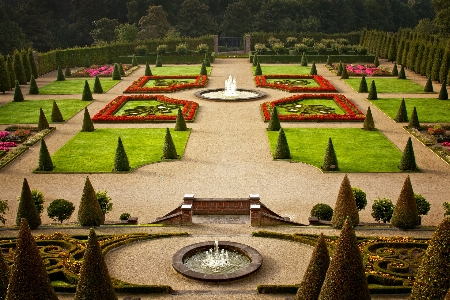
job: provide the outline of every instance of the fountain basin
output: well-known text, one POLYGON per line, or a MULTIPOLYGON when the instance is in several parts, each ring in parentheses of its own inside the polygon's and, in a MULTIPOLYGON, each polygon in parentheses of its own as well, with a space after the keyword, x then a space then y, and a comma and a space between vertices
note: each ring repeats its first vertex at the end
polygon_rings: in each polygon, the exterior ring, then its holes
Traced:
POLYGON ((260 267, 263 260, 261 255, 258 251, 251 247, 243 244, 226 241, 219 241, 218 243, 219 249, 223 249, 241 254, 250 260, 250 263, 241 269, 236 270, 229 273, 217 274, 204 273, 192 270, 185 263, 186 260, 200 252, 205 252, 212 248, 215 246, 215 242, 209 241, 190 245, 181 249, 174 254, 172 258, 172 266, 177 272, 187 277, 192 279, 210 282, 226 282, 241 279, 255 273, 260 267))
POLYGON ((226 90, 221 88, 213 89, 202 90, 195 93, 196 97, 209 100, 222 101, 241 101, 254 100, 262 98, 266 96, 266 93, 258 90, 246 89, 241 89, 239 88, 235 90, 233 94, 229 94, 226 90))

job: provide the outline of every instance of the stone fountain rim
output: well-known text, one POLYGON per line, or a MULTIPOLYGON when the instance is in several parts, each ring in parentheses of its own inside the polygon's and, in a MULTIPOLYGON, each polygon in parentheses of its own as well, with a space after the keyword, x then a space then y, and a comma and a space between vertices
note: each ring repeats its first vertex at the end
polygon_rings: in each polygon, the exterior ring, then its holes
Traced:
POLYGON ((210 92, 215 92, 224 91, 224 88, 217 88, 213 89, 209 89, 201 90, 195 93, 194 95, 199 98, 207 100, 216 101, 234 102, 239 101, 244 101, 255 100, 260 99, 268 95, 264 92, 259 90, 240 88, 237 88, 236 91, 251 92, 256 94, 258 94, 253 97, 229 98, 231 99, 223 98, 210 98, 202 96, 202 94, 210 92))
POLYGON ((194 254, 200 251, 209 249, 215 246, 215 241, 208 241, 189 245, 177 251, 172 258, 172 266, 177 272, 189 278, 203 281, 214 282, 223 282, 241 279, 255 273, 260 267, 263 261, 261 254, 256 250, 250 246, 239 243, 227 241, 218 241, 219 248, 230 249, 239 252, 249 258, 251 262, 247 267, 228 274, 207 274, 194 271, 188 268, 183 264, 184 258, 194 254))

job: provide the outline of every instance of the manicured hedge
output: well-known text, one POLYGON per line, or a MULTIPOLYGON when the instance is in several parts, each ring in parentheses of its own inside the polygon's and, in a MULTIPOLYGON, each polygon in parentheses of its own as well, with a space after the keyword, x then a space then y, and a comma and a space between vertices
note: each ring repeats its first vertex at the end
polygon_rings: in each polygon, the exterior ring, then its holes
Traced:
MULTIPOLYGON (((204 60, 205 57, 204 54, 200 54, 195 52, 194 53, 185 55, 178 55, 175 53, 173 54, 169 53, 161 57, 162 63, 163 64, 201 64, 204 60)), ((154 54, 150 54, 145 56, 135 56, 139 64, 145 64, 148 62, 150 65, 154 65, 156 62, 157 56, 155 52, 154 54)), ((126 55, 128 56, 119 56, 114 59, 114 62, 126 64, 131 64, 132 56, 126 55)), ((215 58, 214 53, 209 56, 210 62, 214 62, 215 58)))
POLYGON ((303 38, 313 38, 316 42, 320 42, 321 39, 336 39, 340 38, 347 39, 350 45, 359 44, 361 36, 361 32, 357 32, 343 33, 329 34, 320 32, 312 33, 279 33, 257 32, 253 32, 249 34, 251 38, 251 43, 253 46, 258 43, 267 44, 270 37, 274 37, 279 39, 283 42, 285 42, 287 37, 296 37, 299 43, 301 42, 303 38))
MULTIPOLYGON (((258 61, 261 63, 295 63, 299 64, 301 60, 301 55, 264 55, 258 54, 258 61)), ((356 63, 373 63, 375 56, 373 55, 330 55, 331 62, 356 63)), ((327 62, 328 55, 307 55, 307 60, 310 62, 314 62, 318 63, 327 62)), ((250 62, 252 63, 254 55, 249 53, 250 62)))

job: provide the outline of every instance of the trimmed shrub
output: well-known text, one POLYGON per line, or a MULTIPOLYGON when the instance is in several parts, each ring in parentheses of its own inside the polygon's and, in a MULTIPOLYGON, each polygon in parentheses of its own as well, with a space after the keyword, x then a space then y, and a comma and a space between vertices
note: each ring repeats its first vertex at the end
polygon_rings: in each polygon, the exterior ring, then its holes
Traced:
POLYGON ((24 217, 32 230, 37 229, 41 225, 41 221, 39 213, 35 205, 31 191, 26 178, 24 178, 21 194, 19 201, 18 209, 16 217, 16 224, 18 227, 21 223, 21 221, 24 217))
POLYGON ((104 217, 106 217, 106 214, 113 210, 113 203, 111 202, 112 198, 107 195, 107 191, 105 190, 103 191, 96 191, 95 193, 104 217))
POLYGON ((55 100, 53 100, 52 110, 51 117, 51 122, 63 122, 64 120, 61 112, 55 100))
POLYGON ((281 128, 281 126, 276 106, 274 106, 272 112, 271 111, 271 116, 269 121, 267 130, 270 131, 279 131, 281 128))
POLYGON ((404 65, 401 65, 401 68, 398 74, 398 79, 406 79, 406 75, 404 65))
POLYGON ((114 69, 112 75, 112 80, 121 80, 121 76, 118 64, 116 62, 114 65, 114 69))
POLYGON ((57 76, 56 80, 59 81, 63 81, 65 80, 65 76, 64 75, 62 69, 60 65, 58 65, 57 72, 57 76))
POLYGON ((174 131, 187 131, 188 128, 187 127, 182 111, 180 107, 178 109, 176 122, 174 131))
POLYGON ((252 66, 256 67, 258 63, 258 55, 256 51, 253 57, 252 64, 252 66))
POLYGON ((332 219, 331 224, 334 228, 341 229, 346 221, 347 219, 353 227, 359 225, 359 218, 358 209, 354 195, 347 175, 345 175, 340 187, 336 202, 332 219))
POLYGON ((308 64, 307 58, 306 56, 306 52, 303 52, 301 59, 301 66, 307 66, 308 64))
POLYGON ((363 128, 364 130, 371 131, 376 130, 372 114, 369 106, 365 117, 363 128))
POLYGON ((326 65, 332 66, 330 65, 332 65, 332 61, 330 55, 328 55, 326 65))
POLYGON ((43 193, 37 189, 32 189, 34 190, 31 190, 32 197, 36 208, 40 216, 44 209, 45 198, 43 193))
POLYGON ((209 58, 209 54, 207 51, 205 54, 203 63, 204 63, 206 67, 211 67, 211 63, 209 58))
POLYGON ((146 66, 144 75, 147 76, 152 76, 152 73, 149 65, 147 61, 146 63, 146 66))
POLYGON ((58 300, 52 286, 42 258, 36 243, 31 233, 26 219, 22 219, 18 222, 20 226, 16 244, 16 250, 14 256, 14 261, 11 272, 8 289, 5 299, 8 300, 27 299, 34 300, 42 299, 49 300, 58 300))
POLYGON ((160 55, 157 55, 156 61, 156 65, 154 66, 158 67, 162 67, 162 60, 160 55))
POLYGON ((115 154, 114 163, 114 167, 113 171, 125 172, 130 170, 130 167, 128 158, 124 148, 123 145, 122 141, 120 137, 118 137, 118 142, 115 154))
POLYGON ((378 57, 378 55, 375 55, 374 63, 375 67, 378 67, 380 64, 378 57))
POLYGON ((133 55, 132 60, 132 64, 133 68, 134 66, 138 66, 138 64, 137 59, 135 55, 133 55))
POLYGON ((2 55, 0 55, 0 93, 1 91, 4 95, 5 93, 5 92, 10 90, 11 87, 10 82, 9 74, 6 61, 2 55))
POLYGON ((128 213, 123 213, 119 216, 119 220, 125 221, 123 220, 127 220, 132 216, 128 213))
POLYGON ((117 300, 114 289, 102 252, 101 248, 94 230, 91 227, 88 240, 83 257, 83 261, 74 299, 75 300, 83 300, 87 299, 94 300, 117 300))
POLYGON ((391 73, 393 76, 397 76, 399 75, 397 63, 395 62, 391 73))
POLYGON ((446 217, 438 226, 431 239, 425 253, 419 266, 411 294, 410 299, 444 299, 442 298, 448 299, 447 294, 450 287, 450 282, 448 279, 450 275, 450 263, 449 259, 450 255, 450 218, 446 217))
POLYGON ((379 198, 379 196, 377 200, 376 198, 372 206, 372 212, 371 214, 375 221, 380 222, 378 221, 383 221, 383 223, 390 222, 395 207, 391 200, 392 199, 384 198, 379 198))
POLYGON ((6 63, 9 75, 10 83, 10 89, 14 88, 16 83, 17 78, 16 77, 15 73, 14 68, 13 58, 12 57, 8 55, 6 58, 6 63))
POLYGON ((51 157, 48 150, 47 146, 46 146, 44 138, 42 138, 40 144, 40 149, 39 153, 38 166, 37 170, 40 171, 52 171, 54 168, 51 157))
POLYGON ((165 140, 164 141, 163 152, 162 159, 177 159, 178 157, 177 151, 172 138, 170 132, 169 128, 166 128, 165 140))
MULTIPOLYGON (((447 83, 446 79, 444 79, 442 83, 438 98, 440 100, 448 100, 448 98, 447 83)), ((449 71, 449 75, 450 77, 450 73, 449 71)))
POLYGON ((403 171, 416 171, 418 170, 415 159, 414 151, 413 149, 411 137, 409 137, 404 150, 402 156, 400 163, 399 169, 403 171))
POLYGON ((404 98, 403 97, 400 106, 396 115, 395 120, 397 122, 408 122, 408 120, 406 106, 404 98))
POLYGON ((275 159, 290 159, 291 157, 289 148, 288 144, 283 128, 280 128, 276 146, 273 157, 275 159))
POLYGON ((405 180, 401 191, 393 212, 392 218, 391 222, 394 227, 404 230, 411 229, 415 228, 419 222, 419 218, 417 206, 409 175, 405 180))
POLYGON ((47 209, 47 213, 48 217, 56 221, 58 221, 62 224, 64 220, 68 220, 71 216, 75 209, 75 207, 72 202, 70 202, 64 199, 57 199, 53 201, 52 201, 48 207, 47 209))
POLYGON ((69 77, 73 75, 72 74, 69 66, 66 66, 64 74, 65 77, 69 77))
POLYGON ((0 252, 0 299, 5 299, 7 291, 9 281, 10 269, 3 255, 1 250, 0 252))
POLYGON ((40 113, 38 123, 38 131, 44 130, 45 129, 50 129, 48 121, 41 107, 40 109, 40 113))
POLYGON ((122 63, 119 63, 119 72, 121 76, 124 76, 125 74, 122 63))
POLYGON ((86 179, 81 199, 80 205, 78 211, 78 217, 77 219, 80 226, 99 226, 104 223, 104 216, 98 201, 93 187, 88 177, 86 179))
POLYGON ((337 76, 341 76, 343 71, 343 66, 341 61, 338 66, 338 69, 336 74, 337 76))
POLYGON ((361 79, 358 91, 358 93, 368 93, 368 88, 365 76, 363 75, 361 79))
POLYGON ((14 57, 13 60, 14 70, 16 78, 19 82, 20 86, 21 85, 27 84, 27 80, 25 71, 21 54, 18 50, 15 50, 13 56, 14 57))
POLYGON ((256 66, 254 75, 256 76, 261 75, 262 75, 262 70, 259 62, 257 62, 257 66, 256 66))
POLYGON ((431 205, 421 194, 414 194, 414 198, 415 198, 419 216, 427 215, 430 209, 431 205))
POLYGON ((91 90, 89 84, 87 80, 85 80, 85 83, 82 95, 82 101, 92 101, 93 99, 91 90))
POLYGON ((310 71, 310 75, 317 75, 317 69, 314 61, 313 60, 312 66, 310 71))
POLYGON ((316 245, 314 249, 309 263, 301 283, 294 300, 313 299, 318 299, 330 262, 330 259, 325 239, 322 232, 319 237, 316 245))
POLYGON ((91 118, 88 110, 87 107, 85 107, 84 112, 83 122, 81 131, 84 132, 91 132, 95 130, 93 122, 91 118))
POLYGON ((369 292, 367 279, 366 278, 361 254, 358 245, 354 229, 351 220, 346 220, 343 225, 340 236, 336 244, 335 250, 325 277, 320 294, 318 299, 322 300, 329 299, 355 299, 362 300, 371 299, 369 292))
POLYGON ((202 63, 200 73, 200 75, 208 75, 206 67, 204 63, 202 63))
POLYGON ((378 99, 377 94, 377 92, 375 82, 376 81, 372 80, 370 88, 368 95, 368 100, 376 100, 378 99))
POLYGON ((424 88, 424 92, 434 92, 431 78, 429 76, 426 83, 426 84, 424 88))
POLYGON ((333 211, 332 207, 327 204, 321 203, 317 203, 319 204, 314 205, 310 213, 311 217, 315 217, 321 220, 331 221, 333 215, 333 211))
POLYGON ((327 147, 325 153, 323 163, 321 167, 322 171, 339 171, 338 161, 336 155, 332 141, 331 136, 328 141, 327 147))
POLYGON ((30 85, 29 88, 29 92, 27 93, 32 94, 39 94, 39 90, 34 77, 35 76, 31 75, 30 85))
POLYGON ((409 121, 408 128, 413 129, 420 129, 420 125, 417 113, 416 107, 414 107, 409 121))
POLYGON ((14 89, 13 102, 20 102, 24 101, 24 98, 20 87, 19 82, 20 81, 16 80, 15 88, 14 89))
POLYGON ((32 75, 36 78, 38 78, 39 75, 38 74, 36 63, 34 59, 33 52, 34 51, 30 48, 28 48, 27 55, 28 55, 28 59, 31 69, 31 75, 32 75))
POLYGON ((343 79, 349 79, 349 75, 345 64, 343 64, 343 66, 342 73, 340 78, 343 79))
POLYGON ((95 80, 94 85, 93 92, 98 94, 102 94, 104 92, 99 78, 98 76, 95 76, 95 80))
POLYGON ((352 190, 355 200, 358 211, 360 211, 364 209, 366 207, 367 203, 366 194, 364 191, 357 187, 352 187, 352 190))

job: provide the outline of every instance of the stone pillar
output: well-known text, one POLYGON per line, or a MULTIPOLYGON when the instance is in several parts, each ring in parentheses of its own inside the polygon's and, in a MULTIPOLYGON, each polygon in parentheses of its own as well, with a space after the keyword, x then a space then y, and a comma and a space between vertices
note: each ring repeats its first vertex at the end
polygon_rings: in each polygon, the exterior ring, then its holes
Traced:
POLYGON ((250 207, 250 220, 251 226, 261 226, 261 208, 260 204, 251 204, 250 207))
POLYGON ((183 203, 181 206, 182 217, 181 220, 181 225, 192 225, 192 209, 194 198, 194 194, 185 194, 183 198, 183 203))
POLYGON ((245 38, 245 54, 247 54, 251 52, 251 39, 250 35, 246 35, 245 38))
POLYGON ((214 35, 214 52, 216 56, 219 52, 218 49, 219 39, 218 35, 214 35))

